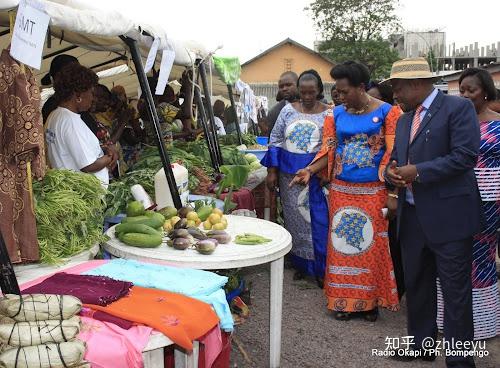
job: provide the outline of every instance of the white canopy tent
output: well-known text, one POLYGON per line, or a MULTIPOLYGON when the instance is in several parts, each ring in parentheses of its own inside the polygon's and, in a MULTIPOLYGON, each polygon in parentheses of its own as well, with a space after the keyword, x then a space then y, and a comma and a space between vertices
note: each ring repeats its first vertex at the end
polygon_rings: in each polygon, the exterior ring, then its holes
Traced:
MULTIPOLYGON (((198 57, 202 59, 209 55, 209 50, 203 45, 195 41, 170 39, 162 27, 141 23, 125 17, 115 10, 99 9, 90 6, 81 0, 37 0, 34 4, 50 16, 49 32, 45 44, 41 69, 34 72, 39 81, 49 70, 51 61, 56 55, 64 53, 77 57, 80 63, 92 69, 97 72, 124 64, 129 66, 129 72, 107 78, 102 82, 109 87, 116 85, 123 85, 131 98, 137 95, 138 83, 134 67, 131 61, 130 51, 119 36, 125 36, 137 40, 144 62, 155 37, 159 39, 160 43, 155 68, 159 70, 162 49, 172 48, 175 52, 174 66, 170 75, 170 79, 179 79, 185 67, 192 65, 198 57)), ((0 47, 5 48, 10 44, 9 19, 9 10, 15 10, 20 0, 2 0, 0 4, 0 47)), ((227 94, 227 86, 215 75, 212 82, 214 94, 227 94)))

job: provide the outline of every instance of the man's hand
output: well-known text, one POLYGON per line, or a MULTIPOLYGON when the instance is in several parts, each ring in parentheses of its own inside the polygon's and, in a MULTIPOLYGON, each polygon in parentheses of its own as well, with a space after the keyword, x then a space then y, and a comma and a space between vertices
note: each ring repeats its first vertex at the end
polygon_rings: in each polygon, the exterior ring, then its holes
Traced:
POLYGON ((311 173, 309 170, 305 169, 300 169, 295 175, 295 176, 291 182, 290 181, 289 187, 291 187, 296 184, 301 184, 306 185, 308 184, 311 177, 311 173))
POLYGON ((388 178, 390 183, 397 187, 406 187, 407 182, 403 179, 402 175, 401 175, 398 170, 401 169, 397 167, 397 162, 393 160, 387 167, 386 172, 387 180, 388 178))
POLYGON ((407 184, 414 182, 417 176, 417 169, 415 165, 413 165, 409 164, 395 169, 396 175, 397 175, 407 184))

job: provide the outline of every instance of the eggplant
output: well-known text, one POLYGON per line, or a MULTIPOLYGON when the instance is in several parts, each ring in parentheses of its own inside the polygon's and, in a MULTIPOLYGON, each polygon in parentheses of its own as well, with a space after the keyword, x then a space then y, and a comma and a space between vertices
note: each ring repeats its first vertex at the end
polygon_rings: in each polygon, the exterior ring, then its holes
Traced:
POLYGON ((204 240, 208 239, 208 236, 203 233, 200 229, 191 227, 187 229, 188 233, 196 239, 200 240, 204 240))
POLYGON ((202 240, 197 243, 196 244, 196 250, 200 253, 206 255, 208 255, 214 252, 217 246, 217 242, 213 239, 209 239, 205 240, 202 240))
POLYGON ((178 216, 182 218, 186 218, 188 213, 194 211, 194 209, 192 207, 186 206, 181 208, 178 211, 178 216))
POLYGON ((206 233, 207 237, 215 239, 221 244, 226 244, 230 243, 232 239, 230 235, 226 232, 222 230, 213 230, 206 233))
POLYGON ((174 229, 186 229, 187 227, 187 220, 186 218, 182 218, 174 225, 174 229))
POLYGON ((174 229, 169 235, 169 237, 173 239, 178 238, 185 238, 189 237, 190 233, 185 229, 182 228, 178 229, 174 229))
POLYGON ((192 244, 190 240, 189 239, 181 238, 177 238, 173 240, 173 247, 178 250, 184 250, 191 246, 192 244))

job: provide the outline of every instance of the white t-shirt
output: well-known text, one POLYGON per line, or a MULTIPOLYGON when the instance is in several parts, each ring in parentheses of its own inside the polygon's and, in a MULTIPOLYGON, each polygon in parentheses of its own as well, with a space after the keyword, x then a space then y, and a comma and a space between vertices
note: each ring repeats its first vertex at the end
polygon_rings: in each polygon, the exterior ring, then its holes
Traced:
POLYGON ((225 127, 224 126, 222 121, 219 117, 215 116, 215 122, 216 128, 218 135, 226 135, 225 127))
MULTIPOLYGON (((47 145, 48 157, 52 167, 56 169, 68 169, 78 171, 91 164, 104 155, 104 153, 97 138, 81 119, 80 115, 62 107, 59 107, 48 116, 45 135, 47 145)), ((109 184, 109 175, 107 167, 93 173, 105 185, 109 184)))

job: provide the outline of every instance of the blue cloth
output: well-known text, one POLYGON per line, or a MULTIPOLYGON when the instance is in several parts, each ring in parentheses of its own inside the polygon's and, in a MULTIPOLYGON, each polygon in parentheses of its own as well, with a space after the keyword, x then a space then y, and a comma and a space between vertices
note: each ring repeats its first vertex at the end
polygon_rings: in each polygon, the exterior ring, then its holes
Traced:
MULTIPOLYGON (((429 95, 422 103, 422 110, 420 113, 420 121, 422 122, 424 119, 425 115, 427 112, 438 93, 438 89, 434 88, 432 92, 429 95)), ((406 193, 406 201, 412 205, 414 205, 415 204, 413 194, 411 190, 407 190, 406 193)), ((410 132, 412 127, 413 121, 413 117, 412 120, 410 124, 410 132)))
MULTIPOLYGON (((395 142, 390 161, 394 160, 400 165, 405 165, 409 162, 416 165, 420 180, 412 184, 417 217, 428 242, 436 244, 461 240, 478 233, 484 220, 482 207, 474 170, 478 156, 480 144, 480 131, 476 113, 473 105, 470 100, 455 96, 446 95, 439 91, 421 123, 420 128, 411 144, 409 143, 410 127, 414 111, 403 114, 397 124, 395 142)), ((398 214, 398 229, 400 228, 401 214, 406 201, 406 189, 402 188, 399 195, 398 214)))
POLYGON ((316 152, 300 154, 287 151, 279 147, 271 146, 264 157, 261 161, 261 165, 268 167, 276 167, 279 171, 294 175, 297 171, 304 168, 310 164, 316 156, 316 152))
POLYGON ((89 275, 106 276, 118 280, 129 281, 138 286, 149 288, 154 288, 185 295, 202 301, 212 305, 220 320, 220 324, 221 328, 227 331, 232 331, 234 327, 234 323, 229 305, 228 305, 223 287, 227 282, 229 278, 210 272, 186 268, 179 268, 139 262, 133 260, 115 259, 107 263, 85 273, 89 275))
POLYGON ((378 170, 382 159, 386 151, 385 143, 382 130, 386 117, 392 107, 390 104, 385 103, 373 111, 365 114, 357 115, 348 113, 343 105, 335 107, 333 111, 337 138, 338 142, 336 154, 341 160, 342 170, 336 176, 337 179, 347 182, 356 183, 379 182, 378 170))

